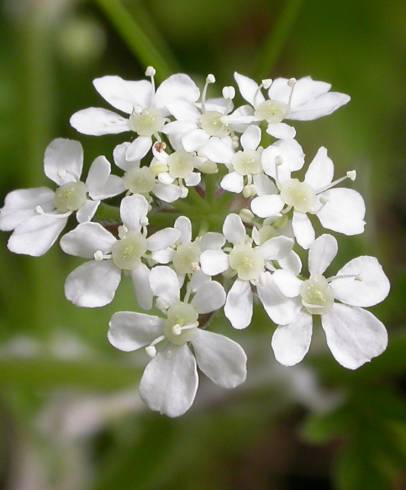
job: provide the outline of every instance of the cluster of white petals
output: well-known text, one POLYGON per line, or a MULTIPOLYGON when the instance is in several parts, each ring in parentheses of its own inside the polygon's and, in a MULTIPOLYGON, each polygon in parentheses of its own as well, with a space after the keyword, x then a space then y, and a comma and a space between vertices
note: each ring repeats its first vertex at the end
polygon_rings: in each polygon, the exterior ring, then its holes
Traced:
POLYGON ((357 179, 354 169, 334 180, 334 163, 322 146, 308 165, 291 120, 308 121, 328 115, 349 102, 349 95, 331 91, 331 85, 308 77, 255 81, 236 72, 234 78, 244 105, 235 106, 236 88, 226 85, 218 98, 207 98, 216 77, 208 75, 201 90, 187 74, 174 74, 156 87, 154 68, 147 67, 145 80, 128 81, 116 76, 104 76, 93 81, 96 90, 117 112, 104 108, 87 108, 74 113, 69 122, 79 132, 86 135, 127 134, 111 152, 117 175, 112 175, 110 161, 104 156, 97 157, 90 166, 86 178, 81 178, 84 158, 80 142, 57 138, 45 149, 44 174, 57 185, 54 190, 46 187, 10 191, 0 212, 0 229, 12 232, 7 245, 11 252, 40 257, 51 248, 67 225, 71 228, 60 240, 60 247, 65 253, 85 260, 65 278, 65 297, 76 306, 94 308, 112 303, 121 280, 130 280, 134 290, 134 311, 115 312, 109 324, 108 339, 115 348, 127 352, 143 349, 149 358, 140 383, 139 393, 149 407, 174 418, 186 412, 193 403, 198 386, 198 369, 217 385, 231 389, 246 381, 246 355, 240 344, 209 329, 213 315, 223 309, 225 317, 236 330, 250 326, 256 301, 276 325, 271 342, 276 359, 288 367, 301 361, 310 348, 314 317, 320 317, 328 346, 335 359, 346 368, 355 369, 382 353, 387 345, 387 331, 381 322, 365 308, 381 303, 389 293, 389 282, 376 258, 364 256, 353 259, 332 276, 325 275, 337 252, 337 240, 328 233, 316 238, 315 225, 347 236, 361 234, 365 226, 365 203, 360 193, 341 184, 357 179), (306 254, 308 265, 302 269, 302 259, 306 254), (104 216, 108 209, 116 218, 104 216))

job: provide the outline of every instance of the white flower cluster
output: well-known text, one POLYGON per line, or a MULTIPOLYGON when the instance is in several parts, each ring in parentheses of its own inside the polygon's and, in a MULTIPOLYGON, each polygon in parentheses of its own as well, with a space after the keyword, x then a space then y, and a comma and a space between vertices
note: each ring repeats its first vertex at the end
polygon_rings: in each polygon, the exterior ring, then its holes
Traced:
POLYGON ((365 308, 381 302, 389 293, 389 282, 376 258, 363 256, 350 261, 333 276, 324 275, 337 252, 337 240, 328 233, 315 238, 314 215, 323 228, 349 236, 364 232, 365 204, 359 192, 339 185, 346 179, 355 180, 356 174, 353 170, 334 181, 334 164, 322 146, 306 169, 302 180, 297 175, 305 165, 305 154, 295 138, 296 131, 286 120, 313 120, 330 114, 351 100, 347 95, 330 91, 331 85, 311 78, 263 80, 260 84, 235 72, 235 80, 245 105, 234 107, 235 88, 224 87, 221 98, 207 99, 208 86, 216 81, 213 75, 208 75, 202 93, 189 76, 175 73, 156 88, 153 67, 146 70, 147 80, 127 81, 115 75, 96 79, 93 86, 108 103, 124 115, 102 108, 87 108, 71 116, 71 125, 82 134, 93 135, 128 133, 136 137, 115 147, 112 156, 121 176, 111 175, 111 163, 102 155, 92 162, 86 179, 81 180, 84 153, 80 142, 56 138, 45 150, 44 172, 56 185, 56 191, 45 187, 9 192, 0 215, 0 229, 12 232, 7 245, 12 252, 37 256, 45 254, 56 241, 73 213, 78 224, 59 241, 63 252, 86 260, 66 278, 65 297, 80 307, 100 307, 112 302, 122 277, 132 281, 138 307, 160 313, 118 312, 112 316, 107 339, 122 352, 144 349, 150 358, 140 384, 140 395, 151 408, 171 416, 179 416, 191 407, 198 387, 198 368, 216 384, 231 389, 246 379, 246 354, 235 341, 206 329, 214 312, 222 309, 233 328, 242 329, 250 326, 256 297, 276 326, 271 345, 279 363, 290 366, 302 361, 310 346, 313 316, 320 317, 328 346, 336 360, 346 368, 355 369, 384 351, 388 342, 385 326, 365 308), (113 224, 98 217, 101 202, 108 199, 119 208, 119 222, 113 224), (153 215, 169 226, 150 230, 153 215), (308 252, 308 269, 302 273, 301 257, 308 252), (217 177, 217 186, 210 195, 209 180, 217 177), (206 214, 214 219, 205 221, 206 214))

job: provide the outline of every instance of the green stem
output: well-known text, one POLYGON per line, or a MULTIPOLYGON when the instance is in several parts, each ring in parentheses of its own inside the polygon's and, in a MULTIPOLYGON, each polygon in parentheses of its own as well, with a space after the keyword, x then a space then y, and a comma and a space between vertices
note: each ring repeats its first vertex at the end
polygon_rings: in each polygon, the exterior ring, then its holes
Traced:
POLYGON ((119 0, 95 0, 121 36, 140 63, 146 66, 151 64, 157 71, 157 78, 162 80, 178 70, 176 64, 171 55, 168 55, 168 51, 166 48, 163 55, 155 44, 163 44, 162 40, 158 43, 154 43, 149 35, 143 29, 139 24, 138 21, 119 0))
POLYGON ((288 39, 290 33, 293 27, 301 6, 303 0, 287 0, 285 3, 286 5, 279 18, 274 28, 269 34, 264 43, 262 51, 260 51, 256 68, 256 74, 257 78, 262 79, 268 77, 284 47, 288 39))

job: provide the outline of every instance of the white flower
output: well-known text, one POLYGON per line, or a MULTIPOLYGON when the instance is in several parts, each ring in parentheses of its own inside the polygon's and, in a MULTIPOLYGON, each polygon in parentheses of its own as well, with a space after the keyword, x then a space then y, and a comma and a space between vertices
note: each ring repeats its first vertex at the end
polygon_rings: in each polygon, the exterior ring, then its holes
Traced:
POLYGON ((59 138, 52 141, 48 146, 45 152, 44 163, 44 171, 46 176, 58 185, 56 191, 46 188, 25 189, 13 191, 6 196, 4 207, 0 210, 0 229, 8 231, 14 230, 8 242, 8 248, 15 253, 39 256, 47 252, 54 243, 65 226, 70 215, 75 212, 77 220, 81 223, 91 220, 101 200, 117 195, 124 191, 121 179, 110 174, 111 166, 105 157, 101 156, 95 159, 90 168, 85 182, 80 181, 83 164, 83 150, 80 142, 59 138))
POLYGON ((210 74, 207 78, 202 94, 201 103, 198 104, 193 101, 182 101, 182 103, 172 104, 170 110, 176 121, 171 122, 166 125, 163 131, 170 139, 172 145, 177 146, 181 144, 184 150, 188 152, 196 152, 202 157, 216 163, 225 163, 231 158, 233 150, 232 140, 230 136, 233 129, 229 124, 223 122, 223 118, 233 109, 232 97, 236 94, 232 87, 227 87, 222 91, 228 98, 219 98, 206 100, 207 89, 209 84, 215 81, 214 76, 210 74))
POLYGON ((236 72, 234 76, 242 96, 251 106, 250 110, 245 109, 245 114, 238 113, 231 114, 228 119, 231 123, 250 123, 254 121, 264 121, 268 123, 267 132, 278 139, 295 138, 295 129, 281 121, 288 120, 300 120, 305 121, 317 119, 330 114, 350 101, 349 95, 336 92, 330 92, 331 84, 314 80, 310 77, 304 77, 298 80, 293 79, 279 78, 273 80, 265 80, 259 85, 253 80, 236 72), (269 90, 267 100, 262 93, 262 88, 269 90))
POLYGON ((152 305, 152 293, 150 289, 148 279, 150 270, 143 260, 148 260, 154 252, 163 251, 172 245, 179 238, 180 232, 172 228, 165 228, 147 237, 146 225, 148 224, 147 214, 149 209, 148 203, 142 195, 127 196, 121 201, 120 212, 123 225, 119 229, 119 235, 118 239, 101 225, 97 223, 85 223, 78 225, 75 229, 63 236, 60 243, 63 250, 68 254, 89 259, 93 259, 81 265, 68 275, 65 284, 65 296, 74 304, 85 307, 98 307, 106 305, 112 301, 121 279, 122 271, 130 273, 138 303, 143 309, 150 309, 152 305))
POLYGON ((355 369, 382 353, 387 345, 387 333, 385 327, 374 315, 363 308, 378 304, 388 295, 390 287, 388 280, 376 258, 367 256, 361 256, 350 261, 333 277, 327 278, 323 275, 337 253, 337 241, 332 235, 324 234, 314 241, 309 250, 309 265, 310 279, 304 280, 285 270, 264 274, 257 290, 269 316, 278 326, 272 338, 272 346, 277 360, 284 365, 293 365, 301 361, 309 349, 312 333, 312 315, 320 315, 323 329, 326 336, 328 347, 337 361, 346 368, 355 369))
POLYGON ((241 219, 238 215, 232 213, 226 217, 223 227, 223 234, 232 247, 221 250, 206 250, 200 257, 202 270, 205 274, 213 276, 227 271, 230 276, 237 276, 232 286, 228 292, 225 307, 225 314, 234 328, 242 329, 247 327, 251 322, 253 310, 253 293, 251 285, 256 285, 266 268, 274 269, 272 262, 287 257, 293 246, 293 240, 283 236, 270 239, 258 246, 253 246, 252 240, 247 234, 241 219))
POLYGON ((96 135, 115 134, 130 131, 135 132, 138 136, 131 144, 127 151, 127 158, 131 160, 140 159, 146 155, 152 146, 152 137, 156 137, 163 129, 166 122, 166 118, 170 113, 169 109, 184 101, 195 102, 199 96, 199 90, 190 77, 184 74, 174 74, 161 83, 155 92, 154 71, 150 66, 145 74, 152 80, 130 81, 124 80, 117 76, 106 76, 95 79, 93 83, 96 89, 103 98, 115 108, 125 113, 127 117, 122 116, 114 112, 101 108, 90 108, 78 111, 71 117, 70 122, 75 129, 83 134, 96 135))
POLYGON ((251 209, 259 217, 279 216, 293 208, 292 228, 297 241, 303 248, 307 249, 315 239, 315 232, 307 214, 315 214, 324 228, 348 235, 355 235, 363 232, 365 224, 365 206, 363 198, 356 190, 334 187, 347 178, 354 180, 356 176, 355 171, 348 171, 345 177, 332 181, 334 173, 334 166, 324 147, 320 148, 309 166, 303 182, 290 176, 290 169, 283 164, 275 163, 276 158, 274 150, 271 155, 268 151, 273 145, 263 152, 263 165, 266 173, 275 179, 278 189, 274 192, 260 195, 251 201, 251 209))
POLYGON ((193 295, 191 302, 188 297, 180 301, 180 286, 176 273, 167 266, 157 266, 150 271, 150 287, 158 299, 165 316, 161 317, 131 312, 119 312, 114 314, 110 322, 108 337, 112 345, 126 352, 144 348, 152 358, 146 367, 140 383, 140 395, 150 408, 172 417, 180 416, 190 408, 194 400, 198 385, 197 367, 216 384, 225 388, 233 388, 244 382, 246 375, 246 356, 242 348, 235 342, 224 336, 199 328, 199 314, 209 313, 222 307, 225 300, 224 288, 216 281, 206 282, 192 291, 188 288, 187 296, 193 295), (193 354, 189 346, 193 346, 193 354))

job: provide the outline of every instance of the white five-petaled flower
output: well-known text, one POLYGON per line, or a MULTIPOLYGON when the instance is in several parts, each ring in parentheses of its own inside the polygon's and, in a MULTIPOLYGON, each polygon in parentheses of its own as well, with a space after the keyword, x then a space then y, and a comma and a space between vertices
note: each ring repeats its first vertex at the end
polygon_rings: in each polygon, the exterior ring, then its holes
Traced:
POLYGON ((226 217, 223 227, 223 233, 227 241, 232 244, 232 248, 219 250, 207 250, 201 254, 201 266, 204 273, 211 276, 227 272, 231 277, 237 276, 232 286, 228 292, 225 307, 225 314, 234 328, 242 329, 247 327, 251 322, 253 311, 253 293, 251 285, 256 285, 266 268, 274 269, 272 261, 277 261, 289 255, 293 245, 293 240, 282 236, 270 239, 258 246, 253 246, 252 239, 247 235, 243 222, 239 216, 232 213, 226 217))
POLYGON ((209 280, 199 284, 193 289, 188 286, 185 298, 180 300, 180 285, 176 273, 167 266, 156 266, 151 271, 149 280, 151 288, 163 313, 163 317, 131 312, 119 312, 114 314, 110 322, 108 337, 114 347, 127 352, 145 348, 148 355, 152 358, 146 367, 140 383, 140 395, 150 408, 172 417, 180 416, 190 408, 194 400, 198 386, 198 376, 197 367, 216 384, 225 388, 234 388, 246 379, 246 356, 239 344, 224 336, 199 328, 199 314, 206 314, 217 310, 223 306, 225 299, 224 289, 218 282, 209 280), (193 354, 189 346, 193 346, 193 354))
POLYGON ((314 80, 310 77, 303 77, 298 80, 294 79, 278 78, 274 80, 265 80, 259 85, 253 80, 236 72, 234 76, 242 97, 252 106, 245 110, 245 114, 231 114, 227 120, 232 123, 248 123, 264 121, 268 123, 267 132, 274 137, 282 139, 295 138, 295 129, 282 121, 287 120, 296 120, 305 121, 317 119, 330 114, 350 101, 350 97, 346 94, 335 92, 330 92, 331 84, 314 80), (263 88, 268 91, 268 98, 265 98, 262 92, 263 88))
POLYGON ((56 192, 45 187, 12 191, 6 197, 4 206, 0 211, 0 229, 7 231, 14 230, 8 241, 8 248, 15 253, 37 256, 45 254, 55 242, 65 226, 70 215, 75 212, 78 223, 86 222, 92 219, 101 200, 109 198, 119 194, 124 191, 121 179, 110 174, 111 168, 110 164, 104 156, 97 157, 92 163, 85 183, 80 180, 83 164, 83 150, 80 142, 59 138, 52 141, 46 149, 44 159, 44 171, 46 176, 58 185, 56 192))
POLYGON ((149 208, 148 202, 142 195, 126 196, 121 202, 120 213, 123 225, 119 229, 119 239, 98 223, 85 223, 78 225, 75 229, 63 236, 60 243, 63 250, 68 254, 85 258, 93 259, 81 265, 68 275, 65 284, 65 296, 74 304, 85 307, 98 307, 103 306, 111 302, 119 285, 123 271, 128 271, 131 276, 138 303, 143 309, 150 309, 152 305, 152 295, 148 279, 150 270, 144 261, 150 259, 153 253, 170 247, 179 238, 180 232, 172 228, 165 228, 148 237, 146 228, 148 223, 147 215, 149 208))
POLYGON ((278 188, 275 192, 258 196, 251 202, 251 209, 258 216, 262 218, 280 216, 281 212, 285 213, 293 208, 292 228, 297 241, 303 248, 307 249, 315 239, 315 231, 307 214, 315 214, 324 228, 348 235, 355 235, 364 232, 365 205, 362 196, 355 190, 335 186, 347 178, 354 180, 356 176, 356 171, 348 171, 346 176, 333 181, 334 167, 332 160, 328 157, 326 148, 321 147, 308 168, 303 182, 290 176, 290 169, 277 164, 272 159, 264 158, 263 162, 265 172, 275 179, 278 188))
POLYGON ((154 79, 155 71, 152 67, 148 67, 146 73, 152 80, 128 81, 116 76, 105 76, 94 80, 93 85, 102 97, 115 108, 128 116, 124 117, 114 112, 101 108, 89 108, 79 111, 72 115, 70 122, 75 129, 83 134, 94 135, 116 134, 131 131, 135 132, 138 136, 129 146, 127 150, 127 157, 131 160, 141 159, 147 154, 151 147, 153 142, 152 138, 158 138, 163 129, 172 110, 183 101, 194 103, 198 98, 200 91, 191 78, 184 74, 175 74, 164 80, 156 90, 154 79))
POLYGON ((332 235, 324 234, 314 241, 309 250, 309 265, 310 279, 303 280, 285 270, 279 270, 271 274, 265 272, 257 288, 258 294, 262 301, 270 318, 279 325, 272 338, 272 346, 277 360, 285 365, 293 365, 301 361, 309 349, 312 333, 312 315, 320 315, 323 329, 326 336, 328 346, 334 357, 340 364, 349 369, 356 369, 384 351, 387 345, 387 332, 383 324, 371 313, 363 308, 376 305, 385 299, 390 289, 389 281, 376 258, 368 256, 362 256, 349 261, 334 277, 326 278, 324 274, 337 252, 337 241, 332 235))

